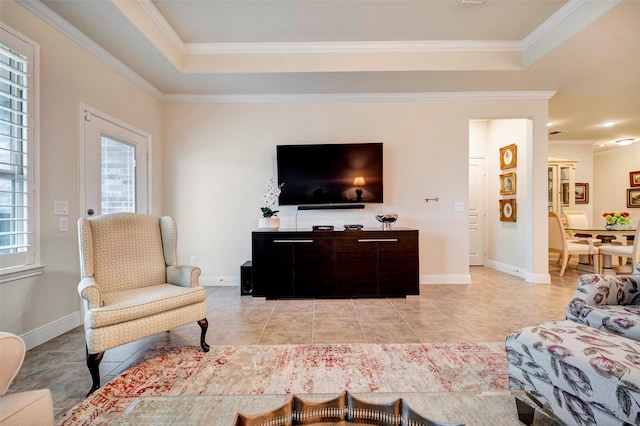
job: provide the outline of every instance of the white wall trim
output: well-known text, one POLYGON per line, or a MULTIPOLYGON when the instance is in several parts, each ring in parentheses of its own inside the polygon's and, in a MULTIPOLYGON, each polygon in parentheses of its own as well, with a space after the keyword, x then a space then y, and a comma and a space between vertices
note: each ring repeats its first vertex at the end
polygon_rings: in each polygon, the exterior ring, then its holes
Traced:
POLYGON ((562 6, 562 7, 524 38, 522 42, 522 45, 524 49, 528 48, 559 25, 568 17, 581 7, 586 0, 570 0, 562 6))
POLYGON ((237 42, 203 43, 188 43, 184 45, 184 53, 198 55, 225 54, 262 54, 285 53, 353 53, 376 52, 380 53, 395 52, 505 52, 522 51, 522 42, 518 40, 489 40, 485 41, 467 40, 418 40, 416 41, 368 41, 346 42, 272 42, 250 43, 237 42))
POLYGON ((161 31, 171 42, 178 51, 183 52, 185 51, 185 44, 170 24, 150 0, 137 0, 139 5, 161 31))
POLYGON ((227 286, 240 286, 240 276, 222 276, 206 275, 202 275, 199 279, 199 285, 204 287, 227 286))
POLYGON ((521 278, 525 281, 530 283, 541 284, 551 284, 551 278, 550 274, 535 274, 518 267, 497 262, 488 260, 486 267, 497 270, 501 272, 521 278))
POLYGON ((80 310, 66 316, 44 325, 21 335, 20 336, 25 343, 26 349, 29 350, 55 338, 81 325, 82 324, 80 310))
POLYGON ((476 91, 474 92, 418 92, 396 93, 339 93, 317 94, 267 94, 245 95, 239 94, 217 95, 164 95, 161 100, 165 102, 222 103, 263 103, 328 102, 400 102, 448 100, 549 100, 557 91, 476 91))
POLYGON ((550 274, 533 274, 529 272, 525 273, 525 281, 536 284, 551 284, 551 278, 550 274))
POLYGON ((471 274, 420 274, 420 285, 443 284, 471 284, 471 274))

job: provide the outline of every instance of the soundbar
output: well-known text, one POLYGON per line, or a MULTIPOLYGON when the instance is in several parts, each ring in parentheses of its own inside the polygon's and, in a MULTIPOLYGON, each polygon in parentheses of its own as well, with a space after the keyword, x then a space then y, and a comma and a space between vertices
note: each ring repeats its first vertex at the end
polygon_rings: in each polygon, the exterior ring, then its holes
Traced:
POLYGON ((362 204, 321 204, 317 205, 298 205, 298 210, 329 210, 350 209, 364 209, 366 205, 362 204))

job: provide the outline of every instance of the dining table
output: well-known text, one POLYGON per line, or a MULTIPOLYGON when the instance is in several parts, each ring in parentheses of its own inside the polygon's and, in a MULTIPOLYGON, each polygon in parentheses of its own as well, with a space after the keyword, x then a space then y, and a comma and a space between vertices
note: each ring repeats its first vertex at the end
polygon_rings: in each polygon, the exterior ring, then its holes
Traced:
MULTIPOLYGON (((625 244, 629 245, 634 243, 635 234, 637 229, 631 225, 627 225, 623 227, 608 227, 604 225, 593 225, 595 226, 576 228, 567 228, 566 230, 572 238, 590 238, 600 240, 601 244, 625 244)), ((593 265, 591 263, 588 255, 580 255, 577 269, 585 272, 598 273, 598 271, 594 271, 593 265)), ((612 260, 610 255, 604 255, 601 264, 603 274, 613 275, 613 269, 612 260)))

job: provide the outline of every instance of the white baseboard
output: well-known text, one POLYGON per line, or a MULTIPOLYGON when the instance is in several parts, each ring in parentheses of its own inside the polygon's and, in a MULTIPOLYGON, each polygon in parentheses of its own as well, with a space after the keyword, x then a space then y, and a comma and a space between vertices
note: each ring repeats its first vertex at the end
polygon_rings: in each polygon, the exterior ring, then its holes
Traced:
POLYGON ((519 277, 528 282, 532 283, 549 284, 551 283, 551 279, 549 274, 534 274, 529 271, 524 270, 516 266, 504 264, 498 262, 492 261, 487 261, 487 267, 493 269, 512 275, 519 277))
POLYGON ((420 285, 427 284, 425 285, 434 284, 471 284, 471 278, 470 274, 424 274, 420 276, 420 285))
POLYGON ((27 350, 29 350, 65 333, 81 325, 81 319, 80 310, 36 329, 20 335, 24 342, 27 350))
POLYGON ((204 287, 211 286, 240 286, 240 276, 200 276, 199 281, 199 285, 204 287))
POLYGON ((532 274, 527 272, 525 275, 525 281, 536 284, 551 284, 551 279, 550 274, 532 274))
MULTIPOLYGON (((420 284, 471 284, 471 278, 469 274, 425 274, 420 276, 420 284)), ((240 276, 201 276, 199 280, 199 284, 204 287, 209 286, 240 286, 240 276)))
POLYGON ((526 271, 519 267, 498 262, 488 260, 486 266, 492 269, 525 279, 526 271))

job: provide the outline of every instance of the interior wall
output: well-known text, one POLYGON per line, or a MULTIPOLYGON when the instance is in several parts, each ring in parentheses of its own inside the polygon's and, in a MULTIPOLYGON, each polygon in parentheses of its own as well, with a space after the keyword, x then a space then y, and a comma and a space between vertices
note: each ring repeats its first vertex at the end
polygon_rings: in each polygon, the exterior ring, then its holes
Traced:
MULTIPOLYGON (((355 213, 297 212, 295 207, 281 207, 280 213, 282 228, 303 227, 332 221, 338 226, 354 222, 379 226, 373 218, 378 213, 395 212, 400 216, 396 226, 416 228, 420 231, 420 283, 468 283, 468 214, 466 210, 468 192, 469 119, 480 117, 533 117, 535 123, 546 123, 546 100, 486 100, 480 101, 449 100, 445 101, 395 102, 205 103, 167 103, 165 110, 165 211, 175 216, 180 230, 179 257, 184 262, 195 256, 202 270, 205 283, 232 283, 239 276, 239 266, 251 257, 251 233, 257 226, 261 198, 266 181, 276 174, 275 146, 279 144, 361 142, 384 142, 385 202, 355 213), (464 202, 465 212, 454 212, 455 202, 464 202), (426 203, 424 199, 439 197, 439 202, 426 203)), ((528 278, 547 275, 546 262, 533 271, 534 261, 512 258, 513 250, 499 250, 494 257, 495 262, 514 264, 528 278)), ((515 252, 542 250, 546 257, 546 236, 541 244, 533 241, 533 234, 517 231, 516 245, 526 247, 515 252)), ((546 126, 541 124, 532 137, 537 146, 544 146, 543 162, 538 162, 541 177, 546 177, 546 126)), ((517 227, 524 231, 535 207, 532 201, 521 206, 517 227)), ((534 159, 524 149, 519 155, 519 171, 526 174, 534 159)), ((534 198, 523 189, 520 196, 534 198)), ((543 214, 547 204, 540 204, 543 214)), ((509 136, 504 144, 513 143, 509 136)))
POLYGON ((20 335, 24 338, 28 347, 33 347, 80 324, 80 307, 77 286, 79 279, 79 261, 76 222, 81 213, 79 209, 78 137, 79 103, 83 102, 150 133, 153 139, 152 154, 153 175, 152 212, 161 213, 162 197, 162 175, 160 167, 162 156, 162 107, 160 103, 120 74, 14 1, 4 0, 0 2, 0 17, 4 23, 40 45, 40 154, 40 188, 41 260, 46 267, 40 276, 0 283, 0 329, 20 335), (53 214, 54 199, 69 201, 69 232, 58 232, 58 217, 53 214))
POLYGON ((600 221, 604 226, 604 219, 600 216, 604 212, 627 211, 631 214, 633 224, 637 226, 640 222, 640 208, 635 207, 631 208, 627 207, 627 189, 631 188, 630 184, 629 171, 640 171, 640 143, 635 143, 626 147, 621 147, 595 154, 594 159, 594 189, 595 193, 593 206, 594 216, 594 221, 600 221))

